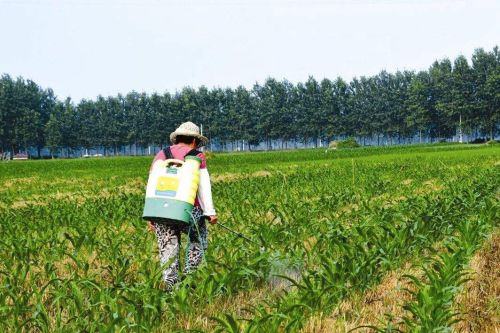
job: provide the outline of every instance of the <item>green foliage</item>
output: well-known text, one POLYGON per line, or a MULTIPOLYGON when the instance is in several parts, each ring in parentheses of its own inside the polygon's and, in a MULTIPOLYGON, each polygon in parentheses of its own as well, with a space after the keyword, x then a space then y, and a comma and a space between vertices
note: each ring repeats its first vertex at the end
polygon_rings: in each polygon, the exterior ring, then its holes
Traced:
POLYGON ((286 80, 267 79, 262 85, 257 84, 251 89, 240 87, 229 89, 185 88, 176 93, 152 94, 133 92, 127 94, 107 97, 99 96, 94 100, 84 100, 74 103, 70 100, 57 101, 51 89, 44 90, 31 81, 4 75, 0 78, 0 151, 18 151, 33 147, 49 147, 53 153, 62 153, 60 149, 88 148, 99 147, 116 154, 125 145, 136 145, 135 156, 141 149, 150 145, 159 146, 169 144, 168 135, 183 121, 190 120, 203 125, 204 134, 222 147, 250 149, 263 142, 271 149, 272 143, 281 142, 284 149, 287 144, 328 142, 341 137, 354 136, 392 143, 403 143, 416 136, 435 140, 452 138, 461 122, 463 133, 494 137, 498 133, 500 93, 500 58, 497 46, 489 52, 479 48, 472 56, 471 64, 461 55, 453 62, 447 59, 434 62, 427 71, 414 72, 410 71, 391 73, 383 71, 374 76, 355 78, 349 83, 339 78, 333 81, 326 78, 319 83, 313 76, 303 83, 293 84, 286 80))
MULTIPOLYGON (((453 312, 452 308, 454 297, 461 289, 462 285, 470 279, 466 267, 468 260, 481 244, 492 227, 498 226, 498 221, 485 219, 484 215, 480 217, 475 216, 471 219, 462 221, 457 227, 457 234, 448 238, 446 246, 446 252, 441 253, 430 259, 423 268, 424 276, 406 275, 411 283, 411 287, 405 290, 413 297, 403 306, 407 314, 403 317, 402 321, 395 326, 406 327, 404 331, 417 332, 449 332, 451 327, 460 320, 460 314, 453 312)), ((381 332, 389 332, 395 323, 389 322, 385 328, 375 328, 381 332)), ((485 213, 496 214, 489 209, 497 209, 489 204, 485 213)))
POLYGON ((355 138, 351 137, 345 140, 337 142, 337 148, 341 149, 346 148, 356 148, 360 147, 359 143, 357 142, 355 138))
POLYGON ((210 225, 206 262, 170 293, 165 292, 161 279, 161 268, 156 257, 156 241, 141 219, 144 190, 150 159, 133 157, 95 160, 30 161, 0 164, 2 195, 0 211, 0 331, 183 331, 256 332, 299 331, 312 315, 333 310, 342 301, 354 293, 361 293, 377 283, 389 272, 414 258, 428 255, 436 242, 442 242, 450 249, 429 263, 427 280, 416 291, 414 302, 408 304, 407 327, 449 327, 455 318, 449 315, 449 305, 462 279, 466 260, 489 231, 499 221, 497 193, 499 186, 498 147, 456 145, 370 148, 325 153, 323 149, 243 154, 217 154, 208 164, 214 178, 213 192, 220 219, 230 227, 261 240, 269 251, 261 253, 256 245, 248 243, 210 225), (207 307, 237 301, 242 302, 225 311, 222 307, 215 312, 205 313, 207 307), (278 287, 256 298, 242 296, 272 284, 278 287), (440 322, 428 320, 430 313, 439 314, 440 322), (208 329, 195 319, 200 317, 210 322, 208 329))

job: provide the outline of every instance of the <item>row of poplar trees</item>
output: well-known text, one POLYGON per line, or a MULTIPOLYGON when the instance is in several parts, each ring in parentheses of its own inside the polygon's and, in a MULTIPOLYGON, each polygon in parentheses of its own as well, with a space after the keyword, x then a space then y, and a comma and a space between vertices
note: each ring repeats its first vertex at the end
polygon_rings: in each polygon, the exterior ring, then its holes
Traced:
POLYGON ((491 52, 477 48, 469 62, 464 56, 457 57, 453 62, 448 59, 437 61, 426 71, 399 71, 395 73, 381 72, 376 76, 355 78, 350 83, 341 79, 316 81, 312 76, 306 82, 294 84, 286 80, 279 81, 271 78, 249 90, 241 86, 234 89, 185 88, 176 93, 150 94, 133 92, 123 95, 105 97, 99 96, 94 100, 84 99, 77 103, 70 100, 59 101, 51 89, 43 89, 32 81, 3 75, 0 79, 0 147, 2 151, 16 152, 34 148, 40 149, 47 147, 54 151, 61 149, 102 148, 116 153, 122 146, 133 145, 137 147, 168 144, 168 135, 179 124, 188 120, 203 125, 204 134, 220 144, 247 142, 251 147, 263 142, 315 142, 349 136, 390 139, 399 142, 420 136, 428 138, 449 138, 456 134, 460 120, 463 133, 478 133, 493 138, 500 125, 500 51, 496 46, 491 52))

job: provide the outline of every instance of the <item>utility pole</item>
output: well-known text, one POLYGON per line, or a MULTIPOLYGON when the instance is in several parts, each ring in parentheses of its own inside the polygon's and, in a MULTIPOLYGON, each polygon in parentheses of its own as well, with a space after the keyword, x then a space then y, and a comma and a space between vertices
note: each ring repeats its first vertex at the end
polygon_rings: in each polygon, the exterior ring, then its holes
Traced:
MULTIPOLYGON (((203 137, 203 124, 200 124, 200 133, 203 137)), ((203 152, 204 150, 204 146, 199 149, 203 152)))
POLYGON ((461 112, 459 115, 459 143, 463 143, 462 127, 462 123, 461 112))

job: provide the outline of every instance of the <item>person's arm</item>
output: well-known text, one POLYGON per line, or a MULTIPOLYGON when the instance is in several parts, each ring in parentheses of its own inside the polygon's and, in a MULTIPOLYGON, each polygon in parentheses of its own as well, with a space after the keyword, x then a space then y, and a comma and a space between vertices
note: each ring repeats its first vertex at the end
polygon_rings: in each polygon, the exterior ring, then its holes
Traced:
POLYGON ((210 217, 210 223, 214 224, 217 223, 217 217, 213 202, 211 187, 210 177, 207 168, 202 168, 204 169, 200 169, 200 180, 198 190, 198 197, 200 205, 204 215, 210 217))

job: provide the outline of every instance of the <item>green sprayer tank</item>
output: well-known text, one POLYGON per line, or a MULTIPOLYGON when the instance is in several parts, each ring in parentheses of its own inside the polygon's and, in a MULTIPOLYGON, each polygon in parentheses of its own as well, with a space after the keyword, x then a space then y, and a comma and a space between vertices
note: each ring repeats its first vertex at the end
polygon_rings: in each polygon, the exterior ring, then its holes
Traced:
POLYGON ((184 161, 175 159, 157 160, 153 165, 149 177, 146 192, 145 203, 143 215, 143 219, 151 221, 174 225, 186 225, 190 224, 191 213, 195 200, 199 182, 199 171, 201 162, 200 158, 193 156, 186 156, 184 161))

